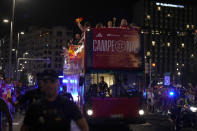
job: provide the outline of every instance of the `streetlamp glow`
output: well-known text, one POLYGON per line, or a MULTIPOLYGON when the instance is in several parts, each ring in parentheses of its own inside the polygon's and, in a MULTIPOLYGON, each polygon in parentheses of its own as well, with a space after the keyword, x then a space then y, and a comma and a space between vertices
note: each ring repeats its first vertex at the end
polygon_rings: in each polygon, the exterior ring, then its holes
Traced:
POLYGON ((167 46, 170 47, 171 43, 169 42, 168 41, 167 46))
POLYGON ((20 32, 21 36, 22 35, 26 34, 24 32, 20 32))
POLYGON ((9 23, 9 20, 8 19, 4 19, 3 22, 5 23, 9 23))

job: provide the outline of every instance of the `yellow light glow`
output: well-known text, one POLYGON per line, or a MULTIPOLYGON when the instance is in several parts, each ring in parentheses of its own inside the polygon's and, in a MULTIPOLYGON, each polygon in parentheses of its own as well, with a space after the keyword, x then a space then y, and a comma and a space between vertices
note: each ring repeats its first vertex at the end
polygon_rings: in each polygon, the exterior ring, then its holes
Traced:
POLYGON ((170 41, 169 43, 168 41, 167 46, 170 47, 171 45, 170 41))
POLYGON ((182 45, 182 48, 184 48, 184 43, 180 44, 182 45))
POLYGON ((157 65, 154 63, 152 63, 152 67, 155 67, 157 65))
POLYGON ((159 5, 157 9, 158 9, 159 12, 161 9, 161 7, 159 5))
POLYGON ((155 46, 155 41, 152 41, 152 46, 155 46))
POLYGON ((149 19, 151 18, 150 15, 147 15, 147 19, 151 20, 149 19))
POLYGON ((10 21, 8 19, 4 19, 3 21, 4 23, 8 23, 10 21))
POLYGON ((148 50, 147 55, 148 56, 150 56, 150 52, 148 50))

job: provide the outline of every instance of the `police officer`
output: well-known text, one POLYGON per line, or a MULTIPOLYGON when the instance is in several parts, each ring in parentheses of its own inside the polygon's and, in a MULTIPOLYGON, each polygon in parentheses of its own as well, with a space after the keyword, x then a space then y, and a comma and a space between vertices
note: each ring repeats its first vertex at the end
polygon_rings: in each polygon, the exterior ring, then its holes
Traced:
POLYGON ((43 72, 44 89, 45 88, 47 90, 44 90, 45 94, 45 98, 42 100, 32 104, 26 113, 23 125, 21 129, 21 131, 70 131, 70 128, 71 120, 74 120, 82 131, 89 131, 88 126, 86 121, 79 110, 76 104, 75 104, 67 98, 61 95, 58 95, 59 87, 60 86, 57 73, 55 71, 51 70, 47 70, 43 72))

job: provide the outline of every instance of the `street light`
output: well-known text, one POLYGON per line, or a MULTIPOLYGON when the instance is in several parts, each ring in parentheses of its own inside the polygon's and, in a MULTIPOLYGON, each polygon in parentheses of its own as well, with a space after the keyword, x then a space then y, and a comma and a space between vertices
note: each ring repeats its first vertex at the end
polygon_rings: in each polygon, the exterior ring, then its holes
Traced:
POLYGON ((7 19, 3 19, 3 23, 9 23, 9 20, 7 19))
MULTIPOLYGON (((18 34, 17 34, 17 47, 16 48, 18 49, 16 50, 16 66, 18 65, 18 52, 19 52, 19 44, 20 44, 20 35, 24 35, 24 32, 21 32, 20 33, 18 32, 18 34)), ((18 71, 17 69, 16 70, 18 71)), ((17 74, 17 71, 16 74, 17 74)), ((16 67, 17 68, 17 67, 16 67)))
POLYGON ((8 67, 9 65, 8 70, 8 74, 9 78, 11 78, 11 74, 12 64, 12 51, 13 37, 13 30, 14 22, 15 12, 15 8, 16 0, 13 0, 12 7, 12 16, 10 24, 10 38, 9 53, 9 63, 8 67))

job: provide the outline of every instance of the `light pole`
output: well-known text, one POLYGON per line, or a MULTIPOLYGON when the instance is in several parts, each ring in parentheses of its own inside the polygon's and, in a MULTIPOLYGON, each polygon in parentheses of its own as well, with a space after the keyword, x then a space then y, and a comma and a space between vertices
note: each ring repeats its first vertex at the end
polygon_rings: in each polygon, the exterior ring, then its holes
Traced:
POLYGON ((11 78, 12 63, 12 51, 13 37, 13 30, 14 22, 15 12, 15 8, 16 0, 13 0, 12 9, 12 16, 10 24, 10 38, 9 53, 9 61, 8 65, 9 63, 8 68, 8 77, 11 78))
MULTIPOLYGON (((16 79, 17 77, 18 78, 17 73, 18 75, 18 55, 19 49, 20 39, 20 35, 24 35, 24 32, 20 32, 20 34, 18 31, 17 37, 17 41, 16 54, 16 79)), ((18 79, 17 79, 17 80, 18 80, 18 79)))

